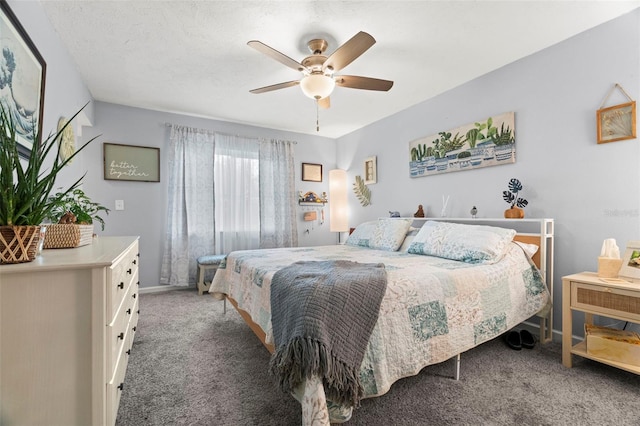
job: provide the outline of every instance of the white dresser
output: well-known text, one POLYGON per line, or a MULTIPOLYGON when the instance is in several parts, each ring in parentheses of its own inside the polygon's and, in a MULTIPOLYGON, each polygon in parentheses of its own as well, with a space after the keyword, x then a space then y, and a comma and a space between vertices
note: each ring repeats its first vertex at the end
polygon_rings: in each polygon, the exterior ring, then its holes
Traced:
POLYGON ((115 423, 128 360, 134 337, 138 318, 139 254, 138 237, 96 237, 91 245, 70 249, 47 249, 33 262, 11 265, 0 265, 0 425, 111 425, 115 423))

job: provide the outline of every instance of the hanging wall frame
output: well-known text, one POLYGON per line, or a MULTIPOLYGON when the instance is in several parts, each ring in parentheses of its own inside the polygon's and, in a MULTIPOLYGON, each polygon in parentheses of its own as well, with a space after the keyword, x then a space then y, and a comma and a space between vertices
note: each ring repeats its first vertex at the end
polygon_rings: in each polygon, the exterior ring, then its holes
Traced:
POLYGON ((630 139, 636 138, 636 103, 617 82, 614 87, 610 90, 597 113, 597 143, 599 144, 630 139), (625 103, 608 107, 603 107, 615 88, 619 89, 629 101, 625 103))

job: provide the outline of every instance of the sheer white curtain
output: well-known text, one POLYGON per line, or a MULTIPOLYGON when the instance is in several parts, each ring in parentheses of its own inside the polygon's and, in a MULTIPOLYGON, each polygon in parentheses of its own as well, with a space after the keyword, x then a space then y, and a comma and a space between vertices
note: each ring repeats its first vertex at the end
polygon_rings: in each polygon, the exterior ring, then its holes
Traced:
POLYGON ((260 144, 258 140, 228 135, 216 134, 216 141, 214 167, 214 175, 216 199, 215 213, 216 221, 216 252, 227 254, 233 250, 256 249, 260 247, 260 207, 259 178, 259 156, 260 144))
POLYGON ((210 254, 227 254, 232 251, 257 248, 297 246, 296 205, 293 142, 272 140, 268 141, 221 134, 174 125, 171 130, 169 156, 169 185, 167 223, 161 272, 161 283, 180 286, 187 286, 196 281, 196 259, 200 256, 210 254))
POLYGON ((277 140, 262 141, 260 148, 260 225, 260 248, 296 247, 298 243, 296 208, 297 197, 295 191, 294 142, 277 140))
POLYGON ((213 253, 215 244, 214 225, 214 188, 213 184, 214 134, 207 131, 172 125, 169 144, 169 168, 167 224, 160 280, 162 284, 185 286, 196 281, 196 259, 200 256, 213 253))

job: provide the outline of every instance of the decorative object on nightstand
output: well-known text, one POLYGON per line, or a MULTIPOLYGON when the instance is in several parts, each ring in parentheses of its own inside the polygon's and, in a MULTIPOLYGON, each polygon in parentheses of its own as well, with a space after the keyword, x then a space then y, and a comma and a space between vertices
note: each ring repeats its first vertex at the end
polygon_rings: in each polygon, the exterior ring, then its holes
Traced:
POLYGON ((505 218, 511 218, 509 219, 520 218, 524 218, 524 212, 523 208, 527 206, 528 202, 526 199, 517 197, 519 193, 523 188, 521 182, 515 178, 511 178, 508 184, 508 191, 503 191, 503 200, 510 204, 510 209, 505 210, 504 214, 505 218))
POLYGON ((621 266, 623 261, 620 258, 620 252, 615 240, 615 239, 605 239, 603 243, 600 255, 598 258, 598 272, 597 270, 598 277, 605 278, 617 278, 621 266))
POLYGON ((425 217, 425 214, 423 209, 423 205, 419 204, 421 205, 418 205, 418 209, 414 215, 414 217, 418 217, 421 218, 425 217))
POLYGON ((393 218, 399 218, 401 216, 399 211, 389 211, 390 217, 393 218))
POLYGON ((640 280, 640 241, 629 241, 622 259, 621 267, 618 274, 622 277, 628 278, 635 281, 640 280))

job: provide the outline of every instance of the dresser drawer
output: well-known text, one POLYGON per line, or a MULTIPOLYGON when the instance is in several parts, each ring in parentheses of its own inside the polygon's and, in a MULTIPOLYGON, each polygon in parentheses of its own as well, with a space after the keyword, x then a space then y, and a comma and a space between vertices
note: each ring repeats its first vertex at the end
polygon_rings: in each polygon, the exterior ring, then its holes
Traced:
POLYGON ((133 320, 137 325, 138 298, 137 285, 131 285, 112 323, 107 324, 107 377, 112 378, 118 361, 122 356, 123 348, 128 347, 125 343, 129 337, 128 334, 133 334, 132 327, 133 320))
POLYGON ((132 283, 137 284, 137 276, 139 259, 138 252, 138 246, 137 241, 129 250, 125 252, 118 262, 114 263, 108 270, 107 283, 108 287, 107 292, 107 319, 113 318, 129 289, 129 287, 132 283))
POLYGON ((640 321, 640 297, 638 297, 638 292, 631 291, 620 288, 613 288, 610 286, 601 286, 578 282, 571 282, 571 306, 586 312, 605 315, 613 318, 617 318, 616 313, 625 313, 627 317, 637 322, 640 321))
POLYGON ((111 381, 106 384, 106 405, 107 425, 114 425, 117 415, 120 398, 125 385, 124 382, 128 360, 128 355, 125 352, 117 364, 115 373, 111 381))

